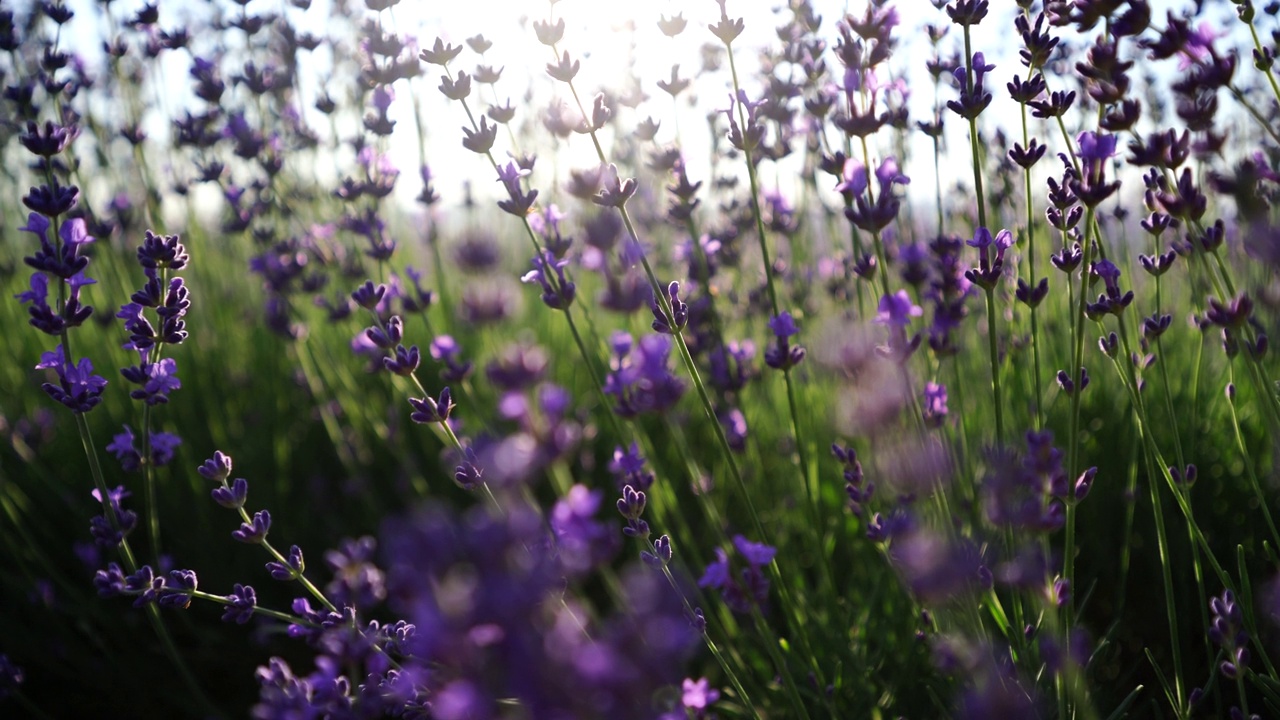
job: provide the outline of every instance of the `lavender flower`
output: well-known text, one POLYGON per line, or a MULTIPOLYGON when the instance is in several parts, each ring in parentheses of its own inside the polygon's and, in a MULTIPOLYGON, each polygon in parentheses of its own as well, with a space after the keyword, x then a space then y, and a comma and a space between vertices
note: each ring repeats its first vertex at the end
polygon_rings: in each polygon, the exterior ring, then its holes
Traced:
POLYGON ((238 624, 245 624, 251 619, 257 606, 256 591, 250 586, 235 583, 232 594, 226 596, 227 604, 221 619, 225 622, 234 622, 238 624))
POLYGON ((449 388, 445 387, 441 390, 438 399, 427 396, 423 398, 409 398, 409 402, 414 409, 410 419, 421 424, 440 423, 447 421, 455 405, 452 400, 449 388))
POLYGON ((672 345, 669 335, 645 335, 637 345, 629 334, 620 332, 612 337, 614 356, 611 362, 611 372, 606 376, 603 392, 616 398, 615 410, 621 417, 632 417, 646 412, 662 413, 676 404, 685 391, 685 384, 667 367, 672 345))
POLYGON ((557 260, 552 253, 544 251, 542 255, 533 258, 532 263, 534 269, 520 278, 523 283, 539 283, 543 289, 541 297, 544 303, 552 309, 565 310, 571 305, 576 296, 576 285, 567 279, 564 270, 569 260, 557 260))
POLYGON ((1225 651, 1228 658, 1220 663, 1219 668, 1223 676, 1232 681, 1249 665, 1250 653, 1248 649, 1249 639, 1244 627, 1242 612, 1232 591, 1228 589, 1219 597, 1211 598, 1209 603, 1212 616, 1209 632, 1209 636, 1213 643, 1225 651))
POLYGON ((753 542, 740 535, 733 537, 734 559, 740 558, 746 564, 739 569, 738 575, 734 575, 730 555, 722 548, 716 548, 716 561, 708 565, 698 583, 700 587, 719 589, 724 602, 737 613, 749 613, 753 605, 762 605, 768 599, 769 581, 762 570, 773 561, 777 549, 770 546, 753 542))
POLYGON ((679 296, 680 284, 672 280, 667 289, 666 307, 670 308, 670 317, 656 296, 651 300, 650 305, 654 319, 651 325, 654 331, 662 334, 673 335, 685 327, 688 322, 688 305, 681 300, 679 296))
POLYGON ((264 541, 271 526, 271 517, 269 511, 263 510, 255 513, 251 521, 242 523, 238 529, 232 532, 232 538, 247 544, 260 544, 264 541))
POLYGON ((54 351, 44 353, 35 369, 52 369, 57 373, 58 385, 46 382, 42 384, 42 388, 51 398, 67 407, 76 413, 86 413, 98 405, 107 383, 106 379, 94 374, 92 362, 87 358, 82 358, 73 366, 65 358, 61 343, 54 351))
POLYGON ((801 345, 790 345, 789 338, 799 334, 799 330, 790 312, 785 311, 773 317, 768 322, 768 326, 775 336, 775 343, 765 350, 765 362, 770 367, 781 370, 787 370, 799 364, 805 358, 806 350, 801 345))
POLYGON ((132 511, 122 508, 122 501, 131 495, 123 486, 118 486, 113 490, 109 490, 107 497, 103 498, 97 489, 91 491, 92 496, 103 506, 103 514, 90 519, 90 530, 96 544, 105 548, 113 548, 119 546, 125 538, 137 526, 137 515, 132 511))

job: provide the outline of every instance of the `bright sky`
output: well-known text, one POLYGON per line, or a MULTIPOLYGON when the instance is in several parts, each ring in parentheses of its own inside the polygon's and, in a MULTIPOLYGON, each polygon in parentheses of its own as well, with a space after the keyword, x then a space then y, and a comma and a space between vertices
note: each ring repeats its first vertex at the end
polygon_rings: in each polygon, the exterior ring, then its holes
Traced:
MULTIPOLYGON (((658 142, 674 142, 678 126, 693 179, 708 179, 705 113, 727 106, 728 73, 698 78, 678 113, 655 82, 669 76, 672 64, 680 64, 682 77, 691 77, 701 65, 701 44, 714 40, 705 27, 719 17, 714 0, 560 0, 554 15, 566 18, 567 28, 561 47, 583 63, 577 82, 585 103, 599 88, 615 88, 626 71, 637 75, 650 98, 635 116, 621 118, 626 130, 648 114, 663 122, 658 142), (674 41, 658 32, 657 19, 681 12, 690 24, 674 41), (686 103, 696 97, 700 105, 695 110, 686 103)), ((568 98, 564 86, 547 77, 543 68, 551 58, 550 50, 538 43, 528 19, 547 18, 548 4, 541 0, 405 0, 390 11, 396 30, 429 46, 437 36, 456 45, 479 33, 495 43, 481 62, 506 69, 496 91, 499 102, 510 98, 518 110, 516 123, 537 118, 553 94, 568 98), (536 97, 530 106, 522 98, 530 88, 536 97)), ((439 180, 436 187, 448 204, 460 201, 462 181, 472 181, 479 201, 491 203, 499 191, 487 164, 460 147, 463 110, 436 91, 441 69, 425 64, 426 82, 417 86, 424 90, 428 160, 439 180)), ((946 16, 925 0, 897 0, 902 23, 896 31, 900 47, 891 62, 893 73, 905 75, 914 94, 909 100, 913 119, 930 118, 934 96, 924 62, 929 52, 922 29, 926 23, 945 24, 946 16)), ((1003 98, 1003 84, 1019 70, 1011 19, 1017 8, 1011 0, 993 0, 991 15, 974 31, 974 47, 998 64, 991 80, 997 99, 988 113, 992 118, 1018 118, 1016 106, 1003 98)), ((751 48, 777 41, 773 31, 786 15, 773 12, 782 0, 729 0, 729 14, 746 18, 746 32, 735 44, 739 66, 753 96, 759 86, 747 79, 757 65, 751 48)), ((400 86, 390 114, 398 123, 390 152, 403 172, 399 196, 407 200, 419 191, 415 165, 418 151, 408 94, 400 86)), ((167 91, 155 93, 152 137, 163 137, 168 119, 178 115, 177 105, 193 104, 184 56, 172 54, 162 70, 167 91)), ((575 136, 553 168, 544 130, 540 130, 542 161, 533 182, 540 187, 567 176, 567 169, 593 165, 594 154, 588 138, 575 136)), ((316 0, 307 12, 291 7, 281 0, 252 0, 250 12, 283 11, 303 31, 351 35, 355 31, 327 25, 332 0, 316 0)), ((305 113, 313 126, 327 131, 327 120, 309 107, 326 75, 329 54, 322 48, 303 67, 305 113)), ((917 132, 914 162, 904 170, 917 178, 910 191, 917 199, 932 200, 933 173, 929 146, 917 132)), ((75 0, 75 43, 91 56, 99 45, 93 22, 101 6, 91 0, 75 0)), ((207 4, 168 0, 161 3, 161 27, 191 23, 196 29, 208 12, 207 4)), ((861 0, 813 0, 830 46, 834 46, 834 23, 847 10, 862 11, 861 0)), ((1154 0, 1153 23, 1162 26, 1166 9, 1190 7, 1192 0, 1154 0)), ((950 122, 948 138, 954 147, 968 144, 961 122, 950 122)), ((1228 2, 1217 9, 1221 27, 1239 29, 1228 2)), ((472 70, 481 60, 468 48, 456 63, 456 69, 472 70)), ((141 5, 141 0, 118 0, 110 5, 120 17, 141 5)), ((500 157, 511 147, 507 137, 500 133, 495 150, 500 157)), ((195 51, 205 55, 213 50, 196 35, 195 51)), ((368 15, 361 0, 347 0, 360 16, 368 15)), ((955 91, 943 86, 941 101, 953 98, 955 91)), ((486 86, 479 96, 484 102, 494 99, 486 86)), ((949 42, 958 40, 958 29, 953 29, 949 42)), ((333 182, 320 169, 321 182, 333 182)), ((345 93, 332 88, 335 99, 345 93)))

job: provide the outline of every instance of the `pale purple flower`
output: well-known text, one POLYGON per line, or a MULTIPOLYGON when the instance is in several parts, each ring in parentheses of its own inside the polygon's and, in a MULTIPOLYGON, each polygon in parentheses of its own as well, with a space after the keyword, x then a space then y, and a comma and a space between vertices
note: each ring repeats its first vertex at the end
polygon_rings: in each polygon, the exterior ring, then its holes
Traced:
POLYGON ((880 301, 877 316, 875 320, 877 324, 887 325, 894 328, 901 328, 910 323, 910 319, 922 316, 923 312, 921 308, 914 304, 905 290, 898 290, 897 292, 883 296, 880 301))

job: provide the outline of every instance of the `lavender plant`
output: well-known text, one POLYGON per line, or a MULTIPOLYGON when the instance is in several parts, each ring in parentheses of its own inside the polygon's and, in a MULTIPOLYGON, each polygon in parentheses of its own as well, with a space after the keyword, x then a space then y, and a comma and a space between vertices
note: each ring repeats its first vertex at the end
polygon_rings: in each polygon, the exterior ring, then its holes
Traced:
POLYGON ((0 364, 0 598, 0 714, 401 718, 1280 717, 1275 450, 1280 434, 1280 387, 1269 343, 1280 298, 1279 3, 1227 0, 1166 9, 1143 0, 935 0, 931 3, 790 1, 772 8, 731 0, 640 7, 570 0, 429 7, 394 1, 0 3, 0 275, 8 362, 0 364))

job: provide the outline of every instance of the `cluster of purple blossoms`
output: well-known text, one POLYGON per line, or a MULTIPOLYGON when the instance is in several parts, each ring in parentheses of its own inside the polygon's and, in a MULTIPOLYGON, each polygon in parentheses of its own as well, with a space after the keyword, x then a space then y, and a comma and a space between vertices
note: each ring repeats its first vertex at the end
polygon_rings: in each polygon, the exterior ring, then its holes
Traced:
POLYGON ((106 498, 96 489, 91 491, 92 496, 103 507, 103 514, 90 519, 90 531, 95 543, 104 548, 113 548, 119 546, 127 535, 137 527, 137 513, 122 507, 123 500, 131 495, 120 485, 113 490, 108 490, 106 498))
POLYGON ((1026 453, 1020 457, 1008 451, 994 451, 990 459, 990 467, 981 484, 984 510, 988 521, 997 526, 1008 526, 1034 533, 1054 532, 1063 526, 1065 503, 1082 501, 1091 489, 1097 470, 1091 467, 1072 483, 1062 465, 1062 452, 1054 446, 1052 433, 1029 431, 1026 435, 1026 453))
POLYGON ((528 447, 528 465, 531 470, 540 469, 559 459, 569 456, 582 440, 582 427, 573 416, 573 398, 566 389, 547 381, 507 387, 498 402, 498 414, 502 419, 516 423, 518 442, 528 447))
POLYGON ((732 548, 736 551, 731 555, 722 548, 716 548, 716 560, 707 566, 698 583, 700 587, 718 590, 724 602, 735 612, 750 613, 753 607, 761 608, 767 603, 770 584, 765 569, 772 563, 777 549, 768 545, 751 541, 741 535, 734 535, 732 548))
MULTIPOLYGON (((21 303, 29 305, 30 324, 48 335, 63 337, 69 330, 80 326, 93 313, 93 308, 80 302, 81 289, 97 282, 85 274, 91 259, 83 253, 93 239, 87 232, 83 218, 64 218, 55 232, 51 232, 58 222, 58 217, 73 208, 79 196, 75 188, 58 188, 58 193, 43 185, 22 199, 32 211, 26 225, 19 229, 38 237, 40 249, 32 255, 24 257, 24 262, 35 270, 29 282, 29 289, 15 296, 21 303), (65 294, 59 291, 60 301, 50 305, 51 278, 68 288, 65 294)), ((99 403, 107 381, 93 372, 93 364, 87 357, 73 363, 60 343, 53 352, 45 352, 36 368, 54 370, 58 383, 45 382, 42 387, 51 398, 77 413, 86 413, 99 403)))
POLYGON ((949 357, 960 351, 954 340, 954 334, 968 314, 966 300, 972 292, 972 284, 967 276, 968 271, 962 263, 961 252, 964 244, 959 237, 941 236, 929 243, 929 250, 934 264, 927 288, 922 297, 932 304, 933 314, 928 333, 928 345, 937 357, 949 357))
POLYGON ((865 512, 865 506, 873 498, 876 488, 875 482, 865 482, 864 471, 856 450, 833 443, 831 448, 832 453, 843 466, 843 477, 846 483, 846 493, 849 499, 849 508, 856 517, 863 517, 865 512))
POLYGON ((559 562, 570 578, 582 577, 611 560, 619 548, 619 539, 615 527, 595 519, 603 500, 603 491, 590 489, 582 485, 574 485, 553 507, 547 520, 554 537, 559 562))
MULTIPOLYGON (((188 607, 199 582, 195 572, 190 570, 173 570, 166 575, 156 573, 150 565, 143 565, 136 571, 126 575, 117 563, 110 563, 105 570, 100 570, 95 574, 94 583, 99 595, 104 598, 124 596, 134 598, 133 606, 139 608, 153 602, 163 606, 182 608, 188 607)), ((236 600, 242 599, 237 595, 236 600)))
MULTIPOLYGON (((418 628, 404 647, 412 658, 403 665, 403 672, 419 672, 431 690, 434 714, 447 709, 447 717, 498 718, 497 698, 515 698, 534 717, 651 718, 658 714, 653 705, 654 691, 681 682, 680 669, 697 642, 677 594, 661 575, 642 566, 620 578, 626 608, 595 621, 564 587, 565 559, 582 559, 558 546, 562 538, 576 544, 599 529, 573 506, 557 512, 559 527, 549 536, 540 516, 526 507, 512 507, 501 517, 475 508, 462 517, 434 508, 390 524, 386 532, 388 596, 393 607, 418 628)), ((591 506, 590 490, 577 493, 591 506)))
POLYGON ((87 232, 85 221, 79 218, 65 219, 58 228, 56 241, 50 239, 51 219, 38 213, 30 213, 27 224, 18 230, 36 235, 41 248, 31 256, 24 257, 24 262, 35 270, 30 278, 29 290, 14 296, 24 304, 30 304, 28 311, 30 324, 46 334, 58 336, 68 329, 78 327, 92 315, 93 307, 81 303, 80 296, 81 288, 97 283, 85 273, 91 259, 83 253, 94 240, 87 232), (69 292, 59 308, 50 307, 49 301, 51 277, 68 286, 69 292))
POLYGON ((1254 304, 1248 294, 1243 292, 1225 302, 1210 296, 1202 325, 1206 327, 1216 327, 1221 328, 1223 347, 1229 357, 1235 357, 1242 344, 1253 358, 1260 358, 1266 354, 1269 344, 1264 326, 1253 315, 1254 304))
POLYGON ((77 413, 88 412, 101 402, 101 396, 107 384, 106 379, 94 374, 92 362, 87 358, 82 358, 75 364, 70 363, 64 354, 63 345, 59 344, 54 350, 43 353, 40 361, 34 368, 52 370, 57 373, 58 384, 46 382, 42 384, 42 389, 53 399, 77 413))
POLYGON ((887 357, 893 358, 896 362, 905 363, 920 345, 921 337, 919 333, 907 338, 906 328, 912 319, 923 316, 923 310, 913 303, 907 291, 899 290, 893 293, 882 296, 874 323, 887 327, 888 333, 887 344, 878 350, 887 357))
POLYGON ((543 289, 541 299, 548 307, 558 310, 567 310, 576 297, 576 285, 566 277, 565 269, 570 261, 558 259, 551 251, 544 251, 542 255, 532 258, 533 270, 525 274, 520 280, 525 283, 538 283, 543 289))
POLYGON ((785 371, 800 364, 806 356, 806 351, 803 346, 790 344, 790 338, 799 334, 799 330, 790 312, 784 311, 768 320, 768 327, 774 334, 776 341, 765 350, 765 362, 770 367, 785 371))
POLYGON ((615 448, 613 456, 608 465, 609 472, 613 475, 617 487, 620 492, 628 485, 639 491, 647 491, 652 485, 655 479, 654 474, 646 469, 646 460, 641 454, 638 446, 634 441, 628 450, 620 446, 615 448))
POLYGON ((1242 611, 1232 591, 1227 588, 1220 597, 1211 598, 1209 604, 1212 616, 1209 631, 1209 639, 1228 656, 1220 663, 1219 668, 1223 676, 1232 681, 1246 670, 1250 660, 1249 639, 1245 630, 1242 611))
POLYGON ((131 427, 125 424, 122 432, 115 435, 112 442, 104 448, 116 456, 125 472, 136 472, 145 465, 156 467, 168 465, 173 459, 177 449, 182 443, 181 438, 171 433, 160 431, 150 431, 147 446, 149 457, 145 459, 142 456, 143 451, 137 447, 137 439, 131 427))
POLYGON ((1108 314, 1118 315, 1133 302, 1134 296, 1133 290, 1121 291, 1118 283, 1122 271, 1109 260, 1104 259, 1091 264, 1090 273, 1092 278, 1099 278, 1104 282, 1105 292, 1099 295, 1097 301, 1086 303, 1086 313, 1092 320, 1099 320, 1104 316, 1108 314))
POLYGON ((971 247, 977 248, 979 252, 979 267, 970 269, 964 275, 972 284, 989 291, 993 289, 1003 273, 1005 252, 1013 245, 1013 234, 1006 229, 1001 231, 993 238, 990 231, 984 227, 979 227, 975 232, 974 238, 966 243, 971 247))
POLYGON ((610 365, 611 371, 606 375, 603 391, 615 399, 615 411, 620 417, 629 418, 646 413, 662 413, 673 407, 683 395, 686 386, 671 370, 668 363, 672 347, 672 341, 669 336, 657 334, 643 336, 638 344, 629 333, 619 332, 612 337, 613 358, 610 365))
POLYGON ((901 205, 901 198, 895 194, 895 186, 910 184, 910 178, 900 172, 896 159, 887 156, 874 172, 879 185, 878 191, 872 194, 866 166, 853 159, 846 160, 842 172, 842 181, 835 187, 846 199, 845 215, 854 226, 873 234, 879 233, 895 220, 901 205))

